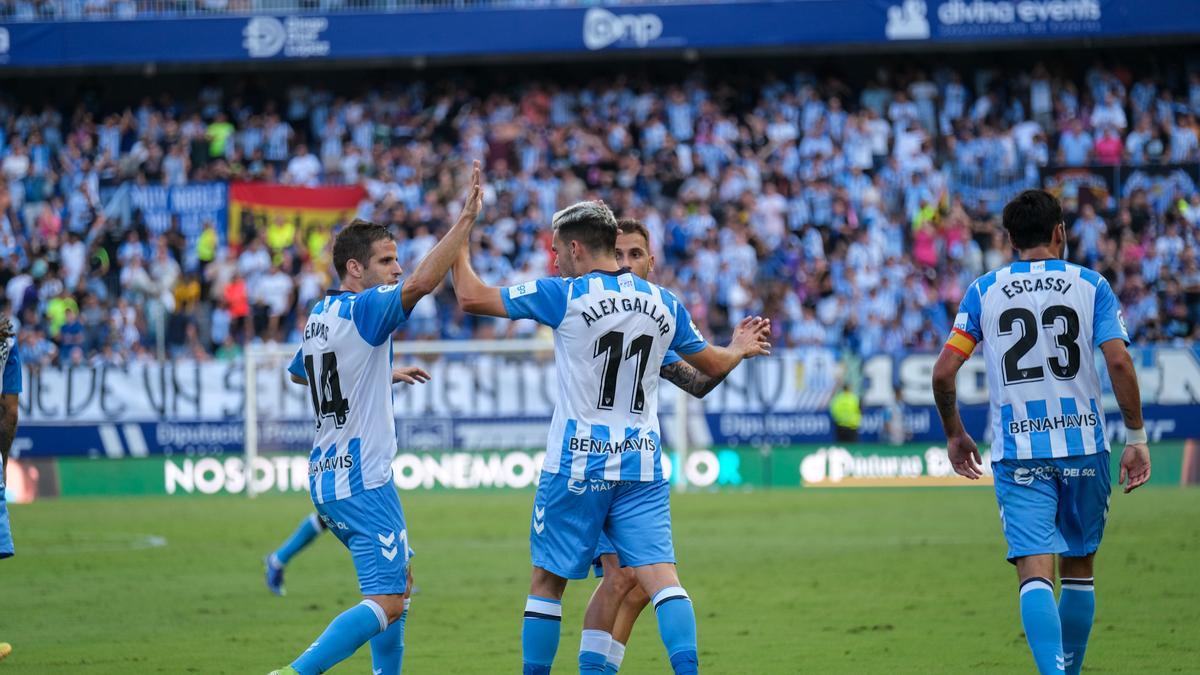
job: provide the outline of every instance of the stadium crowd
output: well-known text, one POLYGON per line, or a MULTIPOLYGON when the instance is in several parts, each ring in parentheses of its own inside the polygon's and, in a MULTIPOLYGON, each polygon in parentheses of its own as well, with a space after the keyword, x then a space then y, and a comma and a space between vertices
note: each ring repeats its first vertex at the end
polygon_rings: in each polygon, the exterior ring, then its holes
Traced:
MULTIPOLYGON (((652 232, 658 282, 679 292, 706 334, 719 338, 748 313, 771 316, 779 344, 828 346, 863 356, 940 348, 965 287, 979 273, 1006 264, 1011 254, 997 217, 995 198, 1038 183, 1042 165, 1151 164, 1200 162, 1200 75, 1153 76, 1097 65, 1080 72, 974 70, 967 74, 896 69, 855 84, 802 72, 706 76, 702 68, 676 79, 610 77, 588 83, 535 80, 516 86, 430 80, 375 89, 359 96, 298 84, 275 100, 237 86, 205 86, 190 100, 151 96, 126 107, 37 107, 9 99, 0 108, 0 286, 19 325, 22 354, 27 363, 119 363, 166 354, 204 359, 236 357, 247 340, 296 341, 307 310, 331 282, 327 231, 303 231, 281 219, 231 242, 212 224, 190 240, 177 227, 153 232, 137 212, 127 224, 106 211, 101 196, 123 182, 173 185, 232 180, 311 185, 361 185, 367 195, 357 213, 394 229, 406 268, 428 251, 457 208, 469 159, 484 158, 488 192, 473 254, 476 268, 489 284, 512 283, 551 273, 547 227, 554 210, 584 198, 604 199, 620 216, 640 218, 652 232)), ((1196 338, 1200 321, 1200 194, 1194 184, 1175 182, 1165 194, 1142 188, 1095 207, 1085 201, 1068 215, 1072 259, 1096 267, 1111 281, 1122 302, 1128 327, 1139 344, 1196 338)), ((534 329, 465 317, 443 292, 419 303, 401 337, 455 339, 534 329)))

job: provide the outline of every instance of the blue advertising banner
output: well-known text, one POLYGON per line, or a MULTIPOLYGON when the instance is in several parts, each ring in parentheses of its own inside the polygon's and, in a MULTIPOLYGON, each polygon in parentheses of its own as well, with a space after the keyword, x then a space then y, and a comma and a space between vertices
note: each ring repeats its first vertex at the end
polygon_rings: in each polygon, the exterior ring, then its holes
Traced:
MULTIPOLYGON (((246 407, 245 366, 239 362, 176 361, 119 366, 27 368, 20 403, 21 422, 13 448, 14 455, 118 457, 160 455, 238 454, 243 452, 246 407)), ((416 450, 529 450, 543 447, 557 396, 557 377, 553 360, 477 354, 468 359, 446 358, 421 363, 434 377, 422 387, 394 386, 394 405, 398 448, 416 450)), ((833 441, 829 403, 838 386, 839 354, 831 349, 795 349, 745 363, 703 400, 687 399, 689 446, 774 446, 833 441)), ((933 403, 930 381, 935 354, 910 354, 898 357, 879 355, 862 362, 859 391, 864 412, 860 435, 865 442, 887 439, 885 419, 897 391, 908 440, 941 443, 941 428, 933 403)), ((1200 437, 1200 346, 1134 349, 1148 434, 1152 440, 1200 437)), ((277 357, 256 362, 257 439, 261 453, 308 453, 313 426, 309 391, 289 381, 285 368, 294 351, 282 346, 277 357)), ((981 444, 989 442, 985 360, 973 357, 960 371, 957 394, 966 427, 981 444)), ((1102 358, 1097 356, 1107 433, 1115 439, 1123 428, 1102 358)), ((669 447, 676 428, 673 416, 683 394, 673 386, 661 388, 663 439, 669 447)))
POLYGON ((28 67, 157 63, 204 63, 272 60, 351 59, 588 52, 603 50, 716 49, 799 46, 907 44, 1182 35, 1200 33, 1200 15, 1189 0, 1134 1, 1130 0, 798 0, 787 2, 747 2, 536 9, 488 9, 377 14, 367 13, 276 15, 213 18, 7 23, 0 26, 0 65, 28 67))

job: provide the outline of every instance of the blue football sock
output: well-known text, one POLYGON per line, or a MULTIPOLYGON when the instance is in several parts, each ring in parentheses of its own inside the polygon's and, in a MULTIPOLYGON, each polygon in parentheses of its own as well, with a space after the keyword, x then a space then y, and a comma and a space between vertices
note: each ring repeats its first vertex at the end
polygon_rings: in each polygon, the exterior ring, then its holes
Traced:
POLYGON ((1095 610, 1094 578, 1062 578, 1058 609, 1062 631, 1066 675, 1078 675, 1081 669, 1094 616, 1095 610))
POLYGON ((582 632, 579 657, 579 673, 604 673, 605 671, 612 640, 612 635, 605 631, 585 628, 582 632))
POLYGON ((405 624, 411 599, 404 599, 404 610, 398 619, 391 623, 386 630, 370 639, 370 645, 372 656, 372 670, 375 675, 400 675, 402 668, 402 662, 404 650, 404 636, 405 624))
POLYGON ((313 644, 290 665, 301 675, 317 675, 328 670, 338 663, 352 655, 357 649, 387 628, 386 614, 380 605, 370 600, 363 600, 361 603, 347 610, 334 619, 313 644))
POLYGON ((316 514, 311 514, 304 519, 293 533, 273 555, 273 561, 280 566, 286 566, 291 558, 315 539, 324 529, 323 525, 316 514))
POLYGON ((1022 582, 1020 589, 1020 604, 1022 621, 1027 640, 1039 672, 1043 675, 1060 673, 1064 672, 1063 640, 1058 610, 1055 603, 1052 584, 1047 578, 1033 577, 1022 582))
POLYGON ((613 638, 611 644, 607 660, 605 673, 610 674, 618 673, 622 664, 625 653, 626 646, 613 638))
POLYGON ((693 675, 698 673, 698 656, 696 623, 693 605, 685 590, 680 587, 674 586, 665 588, 656 593, 652 599, 655 609, 660 635, 669 655, 672 667, 676 675, 693 675))
POLYGON ((560 601, 530 595, 527 599, 524 615, 522 634, 523 666, 523 675, 549 675, 559 642, 562 610, 560 601))

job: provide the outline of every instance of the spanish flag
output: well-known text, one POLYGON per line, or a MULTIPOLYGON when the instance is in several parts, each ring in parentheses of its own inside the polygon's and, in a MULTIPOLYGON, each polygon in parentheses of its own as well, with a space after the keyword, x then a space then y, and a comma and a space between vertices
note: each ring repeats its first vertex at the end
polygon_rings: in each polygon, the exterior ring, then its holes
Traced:
POLYGON ((965 359, 969 359, 977 343, 975 339, 968 333, 958 328, 953 328, 951 333, 945 345, 945 347, 962 355, 965 359))

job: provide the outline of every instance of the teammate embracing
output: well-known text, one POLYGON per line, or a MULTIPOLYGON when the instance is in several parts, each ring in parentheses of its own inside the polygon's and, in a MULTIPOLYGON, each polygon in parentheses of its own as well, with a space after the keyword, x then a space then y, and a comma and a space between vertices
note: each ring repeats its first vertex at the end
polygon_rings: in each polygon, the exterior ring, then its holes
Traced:
MULTIPOLYGON (((744 358, 741 353, 707 344, 695 328, 685 307, 670 293, 619 267, 614 257, 618 223, 603 202, 580 202, 553 215, 553 248, 562 277, 545 278, 506 288, 487 287, 471 268, 469 256, 464 250, 452 269, 459 305, 468 312, 499 317, 533 319, 554 329, 558 396, 533 511, 530 533, 533 569, 522 629, 523 669, 527 675, 548 675, 558 645, 562 613, 561 600, 568 579, 586 578, 601 532, 611 540, 623 564, 633 568, 639 583, 654 602, 661 636, 676 674, 698 673, 695 612, 676 574, 669 510, 669 486, 663 477, 657 411, 658 375, 668 350, 674 351, 708 377, 723 377, 744 358)), ((580 672, 604 673, 611 645, 610 633, 585 628, 581 641, 580 672)), ((754 354, 768 354, 770 344, 763 338, 754 354)))
POLYGON ((1109 449, 1103 427, 1100 380, 1092 358, 1095 347, 1102 350, 1124 422, 1126 446, 1120 461, 1120 480, 1127 494, 1150 479, 1150 460, 1136 374, 1127 348, 1128 338, 1117 299, 1107 281, 1095 271, 1063 261, 1066 237, 1061 206, 1049 193, 1031 189, 1014 198, 1003 210, 1003 224, 1021 260, 976 279, 963 298, 952 333, 934 368, 933 390, 948 442, 949 458, 956 472, 972 480, 982 476, 977 446, 963 427, 956 403, 955 375, 981 341, 986 360, 993 436, 991 458, 1002 527, 1008 543, 1008 560, 1017 566, 1022 624, 1039 673, 1080 672, 1095 610, 1093 563, 1106 523, 1110 494, 1109 449), (1053 588, 1057 554, 1062 585, 1057 608, 1053 588))
MULTIPOLYGON (((612 638, 606 673, 619 672, 634 624, 651 599, 638 583, 632 568, 622 567, 616 549, 602 533, 594 562, 596 576, 602 579, 592 595, 585 613, 584 629, 609 632, 612 638)), ((636 219, 620 219, 617 224, 616 263, 640 277, 649 280, 653 274, 655 259, 651 252, 648 229, 636 219)), ((671 351, 667 352, 659 375, 692 396, 702 398, 723 381, 724 377, 708 377, 671 351)), ((769 320, 758 317, 747 317, 736 327, 729 348, 749 358, 757 353, 759 340, 769 333, 769 320)))

